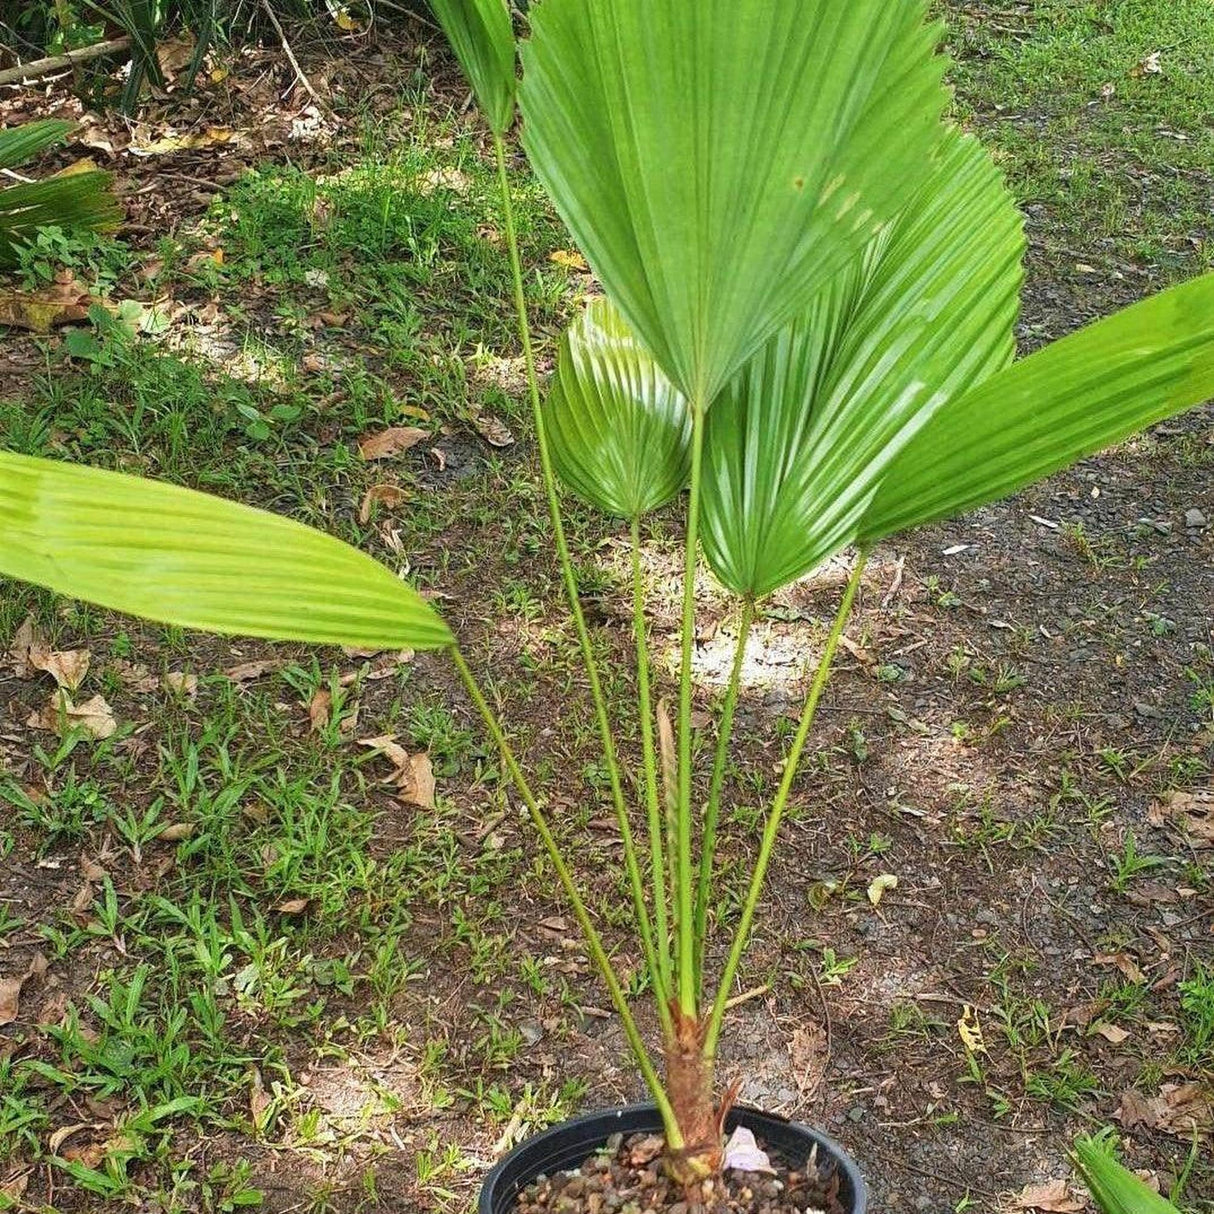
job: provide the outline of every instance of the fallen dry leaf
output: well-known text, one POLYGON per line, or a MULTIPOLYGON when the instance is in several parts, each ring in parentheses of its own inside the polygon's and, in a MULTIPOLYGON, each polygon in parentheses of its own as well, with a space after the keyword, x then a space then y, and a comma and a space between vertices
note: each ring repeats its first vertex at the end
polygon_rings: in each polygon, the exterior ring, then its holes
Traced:
POLYGON ((31 647, 29 654, 29 663, 35 668, 51 675, 59 687, 75 693, 89 670, 91 656, 89 650, 46 651, 31 647))
POLYGON ((169 83, 173 82, 178 74, 189 65, 195 54, 196 42, 193 36, 187 30, 170 39, 156 42, 156 58, 162 72, 169 83))
POLYGON ((739 1125, 732 1133, 725 1146, 724 1168, 776 1175, 768 1155, 759 1146, 752 1131, 739 1125))
POLYGON ((29 679, 37 668, 34 664, 34 655, 47 653, 47 646, 39 633, 33 615, 28 615, 15 633, 8 653, 8 657, 18 678, 29 679))
POLYGON ((1152 806, 1151 820, 1154 825, 1164 825, 1170 820, 1180 826, 1186 837, 1196 849, 1214 848, 1214 788, 1204 788, 1190 791, 1173 791, 1152 806))
POLYGON ((397 485, 382 483, 370 486, 364 494, 358 514, 359 522, 365 525, 370 521, 373 509, 378 504, 390 510, 410 499, 408 491, 397 485))
POLYGON ((1025 1186, 1015 1200, 1017 1209, 1044 1212, 1044 1214, 1073 1214, 1084 1209, 1085 1201, 1071 1194, 1065 1177, 1038 1184, 1029 1184, 1025 1186))
POLYGON ((1113 1044, 1117 1045, 1121 1044, 1128 1039, 1130 1035, 1128 1031, 1116 1025, 1103 1023, 1096 1027, 1095 1032, 1113 1044))
POLYGON ((586 271, 589 267, 581 253, 575 250, 557 250, 550 254, 549 260, 555 264, 577 271, 586 271))
POLYGON ((1142 1125, 1183 1139, 1206 1139, 1214 1127, 1214 1089, 1197 1082, 1182 1084, 1163 1084, 1157 1096, 1149 1097, 1134 1089, 1123 1092, 1116 1117, 1127 1129, 1142 1125))
POLYGON ((1135 960, 1126 951, 1110 954, 1099 954, 1093 957, 1093 964, 1103 966, 1110 965, 1114 966, 1131 982, 1137 985, 1145 982, 1145 976, 1135 960))
POLYGON ((283 662, 271 659, 250 661, 234 665, 224 671, 225 676, 232 682, 241 683, 256 679, 281 668, 283 662))
POLYGON ((19 1009, 19 1000, 22 987, 26 979, 26 975, 14 978, 12 977, 0 978, 0 1027, 15 1022, 19 1009))
POLYGON ((878 907, 885 892, 898 887, 898 877, 893 874, 881 874, 870 883, 867 889, 867 895, 870 902, 874 907, 878 907))
POLYGON ((104 698, 99 694, 78 705, 74 704, 66 692, 61 689, 52 695, 46 705, 28 718, 27 723, 31 728, 48 730, 64 738, 77 729, 95 740, 111 737, 116 731, 117 723, 112 710, 104 698))
POLYGON ((107 874, 107 870, 97 862, 82 854, 80 860, 80 872, 86 881, 100 883, 107 874))
POLYGON ((196 696, 198 676, 180 671, 172 671, 165 674, 163 681, 164 688, 192 699, 196 696))
POLYGON ((976 1009, 971 1005, 966 1004, 963 1008, 963 1012, 956 1025, 959 1036, 965 1048, 969 1054, 987 1053, 980 1023, 976 1009))
POLYGON ((196 829, 196 824, 191 822, 170 823, 158 836, 161 841, 168 842, 178 842, 186 840, 192 837, 196 829))
POLYGON ((358 744, 375 750, 391 762, 396 770, 386 782, 396 787, 399 800, 424 808, 433 808, 435 795, 435 780, 431 760, 426 752, 411 754, 395 740, 395 735, 384 735, 379 737, 360 739, 358 744))
POLYGON ((281 913, 289 915, 294 915, 302 913, 309 906, 310 899, 306 897, 287 900, 277 905, 274 909, 281 913))
POLYGON ((429 437, 429 432, 416 427, 393 427, 362 438, 359 443, 359 451, 364 460, 370 461, 388 458, 411 448, 429 437))
POLYGON ((332 705, 332 693, 322 688, 313 695, 307 706, 308 715, 313 731, 318 731, 326 726, 329 721, 332 705))
POLYGON ((176 134, 170 131, 159 137, 147 140, 140 137, 133 139, 129 147, 130 153, 137 156, 151 156, 169 154, 184 150, 192 150, 229 145, 239 141, 237 134, 230 127, 210 126, 199 130, 176 134))
POLYGON ((503 448, 515 445, 515 437, 502 420, 491 414, 479 413, 473 419, 473 424, 479 435, 492 446, 498 448, 503 448))
POLYGON ((62 280, 32 291, 8 290, 0 292, 0 324, 29 330, 38 333, 48 333, 53 327, 87 319, 88 311, 93 299, 87 288, 71 277, 69 272, 62 280))

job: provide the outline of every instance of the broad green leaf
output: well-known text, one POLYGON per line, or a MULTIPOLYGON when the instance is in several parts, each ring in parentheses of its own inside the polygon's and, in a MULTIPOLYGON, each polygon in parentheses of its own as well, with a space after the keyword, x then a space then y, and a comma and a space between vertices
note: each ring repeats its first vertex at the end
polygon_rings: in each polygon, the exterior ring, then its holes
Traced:
POLYGON ((0 452, 0 573, 116 610, 166 623, 222 633, 373 648, 441 648, 453 642, 447 627, 421 596, 370 557, 328 535, 274 514, 168 484, 76 465, 0 452))
POLYGON ((492 130, 499 135, 504 134, 513 122, 517 88, 515 40, 510 16, 504 0, 431 0, 431 5, 454 51, 492 130))
POLYGON ((1108 1146, 1099 1138, 1080 1138, 1075 1145, 1074 1161, 1081 1178, 1089 1190, 1101 1214, 1181 1214, 1177 1207, 1150 1189, 1113 1157, 1108 1146))
POLYGON ((1159 421, 1214 397, 1214 273, 1206 275, 1158 294, 1038 351, 945 405, 919 430, 887 469, 881 489, 865 514, 861 534, 868 541, 932 520, 955 515, 1003 497, 1159 421))
POLYGON ((941 403, 1010 362, 1024 245, 1021 219, 990 158, 975 140, 951 131, 934 172, 902 215, 814 300, 806 313, 767 344, 731 383, 708 414, 702 532, 708 560, 723 583, 736 593, 758 597, 790 582, 857 537, 866 510, 900 447, 941 403))
POLYGON ((593 301, 565 333, 545 413, 553 461, 560 478, 586 500, 608 513, 631 518, 653 510, 671 500, 686 485, 689 469, 690 416, 685 399, 671 384, 607 299, 593 301))
POLYGON ((707 407, 730 376, 875 234, 926 176, 941 133, 943 60, 933 53, 940 29, 925 25, 923 0, 546 0, 533 11, 532 37, 523 47, 523 138, 534 168, 610 296, 638 337, 688 399, 707 407))

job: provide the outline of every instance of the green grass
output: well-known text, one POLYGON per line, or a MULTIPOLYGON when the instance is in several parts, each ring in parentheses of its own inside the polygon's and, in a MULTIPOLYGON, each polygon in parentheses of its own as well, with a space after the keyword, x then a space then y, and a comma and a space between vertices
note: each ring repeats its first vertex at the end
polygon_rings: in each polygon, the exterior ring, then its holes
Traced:
POLYGON ((1164 280, 1191 274, 1213 263, 1209 203, 1214 152, 1214 131, 1208 119, 1214 107, 1214 9, 1202 0, 1034 0, 1019 4, 939 5, 950 26, 960 116, 975 126, 998 153, 1019 198, 1030 208, 1030 231, 1068 272, 1091 263, 1101 277, 1129 266, 1164 280))

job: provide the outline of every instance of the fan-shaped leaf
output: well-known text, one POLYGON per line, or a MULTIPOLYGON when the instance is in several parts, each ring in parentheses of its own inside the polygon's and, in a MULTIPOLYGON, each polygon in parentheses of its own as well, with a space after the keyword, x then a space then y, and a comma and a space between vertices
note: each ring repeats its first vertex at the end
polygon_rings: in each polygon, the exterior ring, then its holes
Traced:
POLYGON ((1137 431, 1214 396, 1214 273, 1165 291, 1052 344, 945 404, 899 453, 886 472, 880 491, 866 512, 860 534, 871 540, 921 523, 957 514, 1007 495, 1137 431))
POLYGON ((478 102, 493 131, 499 135, 505 133, 513 121, 517 87, 515 42, 510 16, 504 0, 431 0, 431 5, 472 87, 478 102))
POLYGON ((1108 1144, 1098 1137, 1079 1139, 1075 1145, 1074 1161, 1081 1178, 1089 1190, 1101 1214, 1181 1214, 1177 1207, 1150 1189, 1115 1159, 1108 1144))
POLYGON ((565 334, 545 414, 554 465, 562 480, 581 496, 609 514, 634 518, 670 501, 686 485, 689 469, 690 414, 685 400, 635 338, 613 305, 604 298, 591 303, 565 334))
POLYGON ((769 342, 727 389, 708 415, 703 521, 706 555, 722 582, 737 593, 760 596, 804 574, 825 557, 856 538, 865 511, 898 450, 941 402, 1007 364, 1011 357, 1024 243, 1020 217, 993 164, 976 140, 952 132, 934 172, 900 218, 818 296, 804 316, 769 342))
POLYGON ((371 558, 332 537, 288 519, 191 490, 116 473, 0 451, 0 573, 111 608, 162 622, 217 632, 375 648, 439 648, 452 643, 452 635, 435 612, 418 594, 371 558))
POLYGON ((74 126, 70 121, 48 119, 28 122, 0 131, 0 169, 14 168, 28 160, 38 153, 60 142, 74 126))
POLYGON ((86 171, 0 189, 0 265, 10 265, 16 262, 16 246, 34 236, 38 228, 54 224, 65 228, 80 227, 104 231, 117 226, 121 219, 121 209, 111 190, 111 174, 99 171, 86 171))
POLYGON ((603 284, 640 340, 689 399, 705 406, 752 352, 803 309, 809 298, 897 211, 928 172, 930 155, 941 135, 943 62, 933 54, 939 31, 924 24, 922 0, 546 0, 534 10, 531 41, 523 46, 523 137, 533 165, 603 284))

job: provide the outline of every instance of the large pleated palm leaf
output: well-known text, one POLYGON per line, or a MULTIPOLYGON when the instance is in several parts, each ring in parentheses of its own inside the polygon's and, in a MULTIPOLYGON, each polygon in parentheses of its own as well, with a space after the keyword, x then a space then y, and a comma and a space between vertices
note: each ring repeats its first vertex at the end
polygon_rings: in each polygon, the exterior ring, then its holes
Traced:
MULTIPOLYGON (((0 268, 16 264, 18 245, 32 238, 40 227, 51 225, 105 230, 116 226, 122 215, 111 190, 112 176, 97 169, 53 176, 37 181, 21 183, 0 188, 0 268)), ((0 169, 10 169, 22 164, 63 139, 72 126, 69 122, 45 119, 0 132, 0 169)))
POLYGON ((910 200, 898 220, 816 297, 804 315, 769 342, 728 387, 709 412, 704 497, 704 541, 709 562, 724 584, 738 594, 757 598, 806 573, 824 557, 858 537, 864 515, 897 451, 940 404, 1011 361, 1024 245, 1020 215, 987 154, 974 139, 951 132, 932 177, 910 200))
POLYGON ((636 339, 611 302, 602 298, 593 301, 570 327, 563 340, 545 414, 556 472, 578 494, 607 513, 632 519, 664 505, 683 489, 688 479, 690 417, 686 401, 636 339))
POLYGON ((1112 1153, 1112 1148, 1107 1133, 1093 1137, 1082 1138, 1076 1142, 1073 1158, 1077 1170, 1101 1214, 1182 1214, 1176 1206, 1151 1189, 1136 1176, 1119 1163, 1112 1153))
POLYGON ((666 373, 694 404, 705 408, 739 366, 872 238, 929 170, 930 157, 941 136, 943 61, 932 54, 940 29, 925 24, 923 0, 822 0, 793 4, 785 0, 547 0, 535 8, 519 97, 530 161, 615 304, 666 373))
POLYGON ((378 648, 442 648, 454 638, 432 607, 382 565, 340 541, 290 519, 169 484, 76 465, 0 452, 0 575, 18 578, 113 609, 162 622, 229 634, 378 648))

